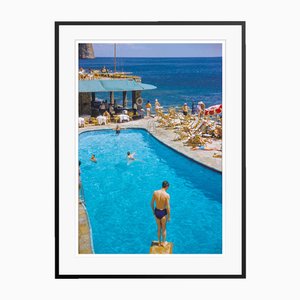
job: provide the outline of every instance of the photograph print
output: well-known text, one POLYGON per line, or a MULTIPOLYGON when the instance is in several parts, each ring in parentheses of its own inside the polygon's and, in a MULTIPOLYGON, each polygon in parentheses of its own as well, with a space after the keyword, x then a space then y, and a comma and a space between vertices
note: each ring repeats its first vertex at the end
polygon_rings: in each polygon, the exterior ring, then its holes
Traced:
POLYGON ((145 254, 149 253, 172 254, 222 254, 222 44, 216 43, 177 43, 146 44, 94 43, 78 45, 79 61, 78 65, 79 109, 79 134, 78 161, 80 173, 79 180, 79 253, 112 254, 145 254))
POLYGON ((245 205, 245 22, 55 22, 55 118, 56 150, 55 171, 56 176, 55 199, 55 278, 176 278, 246 278, 245 205))

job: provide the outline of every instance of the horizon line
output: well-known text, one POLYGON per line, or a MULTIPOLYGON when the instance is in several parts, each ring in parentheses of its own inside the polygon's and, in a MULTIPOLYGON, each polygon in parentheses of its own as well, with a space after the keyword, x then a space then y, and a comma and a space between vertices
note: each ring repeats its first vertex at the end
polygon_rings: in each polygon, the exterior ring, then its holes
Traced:
MULTIPOLYGON (((222 58, 222 56, 118 56, 117 59, 120 58, 222 58)), ((114 58, 114 56, 95 56, 95 58, 114 58)), ((83 59, 94 59, 92 58, 80 58, 83 59)))

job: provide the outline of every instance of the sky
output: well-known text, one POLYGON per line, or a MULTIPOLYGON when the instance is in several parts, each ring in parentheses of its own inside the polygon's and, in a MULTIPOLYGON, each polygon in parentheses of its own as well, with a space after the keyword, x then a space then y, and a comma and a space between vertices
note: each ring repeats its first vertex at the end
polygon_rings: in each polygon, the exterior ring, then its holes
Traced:
MULTIPOLYGON (((222 57, 222 44, 218 43, 219 44, 199 44, 194 43, 186 44, 188 43, 174 44, 176 43, 168 44, 151 44, 147 43, 143 44, 122 44, 118 43, 117 46, 117 57, 222 57)), ((99 44, 93 43, 95 57, 114 57, 114 44, 99 44)))

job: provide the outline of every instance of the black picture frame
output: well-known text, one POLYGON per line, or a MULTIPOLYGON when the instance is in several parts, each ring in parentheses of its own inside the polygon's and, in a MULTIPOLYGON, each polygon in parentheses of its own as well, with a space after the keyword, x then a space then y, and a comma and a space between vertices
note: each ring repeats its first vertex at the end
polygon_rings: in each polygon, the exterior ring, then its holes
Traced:
POLYGON ((102 22, 94 21, 56 21, 55 24, 55 144, 55 202, 54 200, 55 209, 55 279, 88 278, 137 278, 141 279, 146 278, 184 278, 188 279, 203 278, 246 278, 246 21, 161 21, 153 22, 143 21, 139 22, 107 21, 102 22), (193 274, 188 275, 180 274, 165 275, 161 274, 152 275, 138 274, 134 275, 130 274, 126 275, 120 274, 111 275, 111 274, 92 275, 82 274, 60 274, 59 231, 59 167, 60 162, 59 151, 59 89, 59 32, 60 26, 77 26, 75 25, 86 26, 120 25, 165 26, 174 26, 178 25, 183 26, 189 26, 193 25, 198 26, 241 26, 241 42, 242 64, 241 73, 242 109, 241 113, 242 119, 242 143, 241 147, 242 151, 241 155, 242 159, 241 166, 242 164, 241 175, 242 181, 241 210, 241 231, 242 235, 241 240, 241 274, 215 275, 209 274, 205 275, 201 274, 197 275, 193 274))

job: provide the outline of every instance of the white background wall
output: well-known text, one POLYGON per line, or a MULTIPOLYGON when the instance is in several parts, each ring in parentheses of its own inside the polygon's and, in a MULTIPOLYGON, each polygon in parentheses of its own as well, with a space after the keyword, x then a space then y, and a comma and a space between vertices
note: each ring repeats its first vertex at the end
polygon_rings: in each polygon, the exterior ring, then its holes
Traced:
POLYGON ((295 1, 186 1, 179 3, 153 0, 148 2, 136 1, 51 1, 46 2, 29 0, 23 1, 5 2, 1 10, 1 45, 0 49, 1 65, 1 180, 1 294, 5 294, 4 299, 62 299, 65 295, 69 299, 115 298, 148 299, 166 296, 170 299, 200 298, 211 299, 271 299, 276 296, 287 299, 299 298, 299 232, 299 125, 299 81, 300 59, 298 11, 295 1), (54 24, 55 20, 61 21, 168 20, 192 20, 196 21, 213 20, 245 20, 247 24, 247 279, 147 280, 54 280, 54 24))

